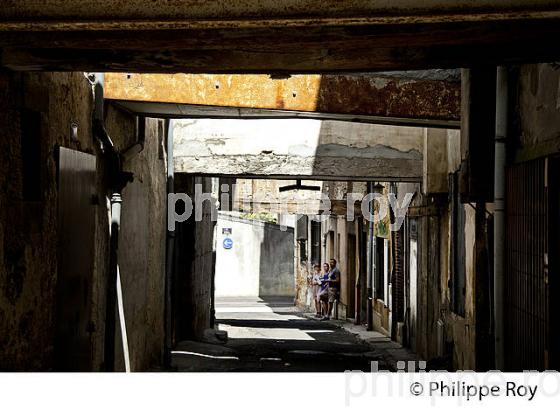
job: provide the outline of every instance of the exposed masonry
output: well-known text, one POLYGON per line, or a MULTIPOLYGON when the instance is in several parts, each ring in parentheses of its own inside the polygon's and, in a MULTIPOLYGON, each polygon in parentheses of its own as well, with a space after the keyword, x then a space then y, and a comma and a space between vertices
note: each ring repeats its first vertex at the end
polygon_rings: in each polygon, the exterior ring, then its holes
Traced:
POLYGON ((418 180, 422 177, 423 141, 424 128, 395 127, 367 124, 344 123, 332 121, 299 120, 229 120, 210 122, 199 120, 186 122, 178 122, 175 127, 175 171, 180 173, 286 177, 313 176, 320 178, 335 178, 399 180, 418 180))
MULTIPOLYGON (((303 145, 293 145, 288 148, 290 155, 304 157, 317 157, 358 158, 369 159, 382 157, 389 159, 415 159, 422 160, 422 153, 414 149, 406 151, 401 151, 385 145, 378 145, 362 148, 340 144, 325 144, 318 147, 314 147, 303 145)), ((229 154, 225 154, 213 149, 213 145, 225 145, 224 139, 212 139, 205 142, 199 141, 194 141, 192 146, 188 147, 199 153, 191 155, 196 159, 207 157, 217 158, 232 156, 229 154)), ((275 156, 283 156, 277 154, 271 150, 262 150, 260 155, 245 155, 249 157, 259 157, 268 155, 275 156)))
POLYGON ((413 180, 422 178, 422 160, 417 158, 384 158, 340 157, 331 156, 323 157, 300 157, 281 155, 268 154, 259 156, 255 155, 233 156, 183 157, 174 159, 175 168, 183 172, 195 174, 221 174, 219 175, 296 177, 300 176, 360 178, 394 179, 413 180))

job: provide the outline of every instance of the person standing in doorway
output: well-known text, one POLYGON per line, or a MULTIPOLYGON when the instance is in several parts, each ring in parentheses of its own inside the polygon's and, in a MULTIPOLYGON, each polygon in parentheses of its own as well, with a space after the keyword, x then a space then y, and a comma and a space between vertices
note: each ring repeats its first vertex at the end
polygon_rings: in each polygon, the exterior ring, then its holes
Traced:
POLYGON ((330 320, 332 313, 334 305, 338 301, 340 292, 340 283, 341 273, 337 265, 336 259, 332 258, 330 261, 330 270, 328 278, 328 302, 327 313, 324 319, 326 320, 330 320))

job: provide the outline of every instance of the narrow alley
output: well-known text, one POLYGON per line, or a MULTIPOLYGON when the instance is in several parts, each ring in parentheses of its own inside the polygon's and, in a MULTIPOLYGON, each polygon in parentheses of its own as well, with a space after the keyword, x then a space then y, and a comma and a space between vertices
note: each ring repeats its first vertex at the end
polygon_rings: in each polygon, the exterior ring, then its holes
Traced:
POLYGON ((402 362, 426 363, 426 369, 489 371, 560 370, 560 331, 553 313, 560 311, 560 10, 559 0, 425 0, 421 1, 253 0, 97 0, 7 1, 0 10, 0 372, 318 372, 371 371, 372 361, 381 370, 402 370, 402 362))
POLYGON ((368 372, 372 370, 371 361, 378 370, 396 369, 397 360, 414 362, 417 358, 382 334, 375 332, 369 332, 366 339, 362 339, 356 334, 346 329, 354 326, 341 320, 319 321, 310 314, 305 314, 293 305, 293 298, 281 297, 255 298, 231 297, 216 299, 216 318, 219 330, 227 332, 227 342, 222 344, 195 342, 180 342, 173 352, 172 365, 180 371, 266 371, 311 372, 359 370, 368 372))

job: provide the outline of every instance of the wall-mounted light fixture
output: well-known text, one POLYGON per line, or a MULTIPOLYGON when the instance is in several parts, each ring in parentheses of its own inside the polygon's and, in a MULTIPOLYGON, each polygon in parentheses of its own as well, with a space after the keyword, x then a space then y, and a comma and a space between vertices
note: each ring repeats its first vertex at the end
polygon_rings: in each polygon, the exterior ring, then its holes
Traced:
POLYGON ((71 128, 71 139, 74 141, 78 141, 78 124, 75 122, 71 122, 70 126, 71 128))

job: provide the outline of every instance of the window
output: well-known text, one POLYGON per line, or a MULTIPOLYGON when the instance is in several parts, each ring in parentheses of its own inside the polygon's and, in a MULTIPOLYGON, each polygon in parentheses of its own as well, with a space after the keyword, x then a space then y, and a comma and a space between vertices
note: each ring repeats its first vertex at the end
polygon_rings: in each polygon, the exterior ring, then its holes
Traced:
POLYGON ((299 246, 300 263, 304 264, 305 263, 307 262, 307 241, 305 240, 298 240, 299 246))
POLYGON ((308 217, 305 215, 298 215, 296 223, 296 235, 299 247, 299 255, 300 263, 303 264, 307 263, 308 259, 307 254, 308 224, 308 217))
POLYGON ((385 301, 385 275, 386 277, 385 268, 386 265, 385 260, 385 238, 375 237, 376 244, 375 253, 375 298, 385 301))
POLYGON ((296 229, 297 241, 302 240, 306 241, 308 238, 308 217, 305 215, 298 215, 297 221, 296 224, 296 229))
POLYGON ((384 254, 383 263, 383 273, 384 281, 383 279, 384 287, 384 297, 383 299, 386 305, 389 303, 389 290, 390 280, 389 276, 390 268, 390 260, 391 262, 389 251, 390 251, 389 244, 389 240, 383 240, 383 256, 384 254))
POLYGON ((312 264, 321 264, 321 226, 320 222, 316 221, 311 221, 311 260, 312 264))

